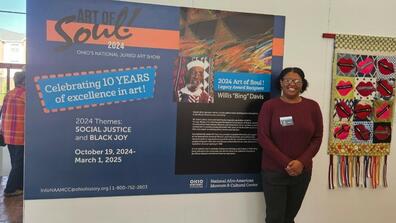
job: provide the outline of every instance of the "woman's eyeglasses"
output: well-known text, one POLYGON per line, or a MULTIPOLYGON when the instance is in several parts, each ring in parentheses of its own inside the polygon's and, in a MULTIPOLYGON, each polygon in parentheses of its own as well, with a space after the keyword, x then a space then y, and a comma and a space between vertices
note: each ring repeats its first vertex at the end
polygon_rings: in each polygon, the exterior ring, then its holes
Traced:
POLYGON ((296 85, 302 85, 303 81, 302 83, 302 80, 296 79, 284 79, 281 81, 287 84, 292 84, 292 83, 296 85))

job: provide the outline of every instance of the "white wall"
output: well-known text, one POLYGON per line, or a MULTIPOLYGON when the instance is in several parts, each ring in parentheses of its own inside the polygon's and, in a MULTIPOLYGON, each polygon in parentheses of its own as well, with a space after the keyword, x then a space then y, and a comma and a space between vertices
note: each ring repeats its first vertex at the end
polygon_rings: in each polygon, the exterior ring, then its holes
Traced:
MULTIPOLYGON (((333 41, 328 39, 322 39, 321 35, 325 32, 390 36, 396 36, 393 11, 396 7, 396 0, 386 0, 369 1, 361 0, 246 0, 192 0, 188 1, 166 0, 145 0, 140 2, 172 5, 281 15, 286 15, 285 53, 284 66, 299 66, 303 68, 311 85, 305 95, 318 101, 321 105, 327 127, 329 123, 328 117, 330 97, 331 63, 333 41)), ((251 223, 259 223, 264 222, 264 201, 262 193, 223 193, 217 194, 143 196, 97 198, 44 200, 31 200, 25 202, 25 217, 24 222, 56 223, 83 222, 127 222, 152 223, 156 222, 171 223, 200 223, 204 222, 251 223)), ((328 130, 325 135, 321 150, 315 159, 313 176, 311 184, 302 208, 297 218, 297 222, 304 223, 373 223, 393 222, 396 217, 396 160, 393 154, 389 157, 388 172, 389 187, 385 189, 381 188, 376 190, 355 188, 330 191, 327 188, 327 178, 328 156, 326 155, 328 130)), ((392 145, 392 150, 396 150, 394 138, 392 145)))

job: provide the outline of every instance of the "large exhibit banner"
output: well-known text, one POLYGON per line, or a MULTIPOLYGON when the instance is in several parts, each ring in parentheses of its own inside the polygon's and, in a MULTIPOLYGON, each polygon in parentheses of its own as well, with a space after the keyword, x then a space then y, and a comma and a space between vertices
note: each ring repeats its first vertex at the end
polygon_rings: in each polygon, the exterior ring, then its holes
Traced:
POLYGON ((80 1, 76 0, 62 1, 36 0, 27 2, 27 61, 26 159, 25 164, 25 199, 42 199, 134 195, 227 192, 248 192, 261 190, 260 164, 261 152, 256 140, 257 117, 261 104, 273 94, 278 94, 271 83, 282 68, 284 29, 285 17, 278 16, 122 2, 90 0, 80 1))

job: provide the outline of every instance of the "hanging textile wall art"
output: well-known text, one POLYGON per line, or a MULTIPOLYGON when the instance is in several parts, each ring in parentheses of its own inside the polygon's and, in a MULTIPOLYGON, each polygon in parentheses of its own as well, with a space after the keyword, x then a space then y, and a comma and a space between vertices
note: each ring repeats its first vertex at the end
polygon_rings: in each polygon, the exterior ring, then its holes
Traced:
POLYGON ((396 38, 336 34, 332 73, 332 86, 329 140, 328 153, 330 157, 330 162, 328 175, 329 179, 329 188, 334 189, 336 184, 339 187, 369 187, 376 188, 381 185, 387 188, 387 157, 390 151, 394 102, 396 51, 396 38))

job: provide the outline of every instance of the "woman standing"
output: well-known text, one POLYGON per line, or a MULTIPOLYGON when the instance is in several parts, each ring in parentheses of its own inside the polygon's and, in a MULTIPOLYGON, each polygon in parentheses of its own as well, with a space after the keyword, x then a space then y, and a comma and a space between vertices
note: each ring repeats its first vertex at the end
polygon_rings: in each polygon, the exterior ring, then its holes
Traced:
POLYGON ((296 67, 290 67, 281 71, 278 83, 283 94, 278 98, 274 98, 267 101, 263 104, 259 115, 258 126, 258 141, 262 148, 262 168, 263 188, 266 204, 266 223, 294 223, 294 220, 300 208, 311 178, 312 160, 320 148, 323 132, 323 121, 319 105, 314 101, 299 95, 306 90, 308 83, 302 70, 296 67))

